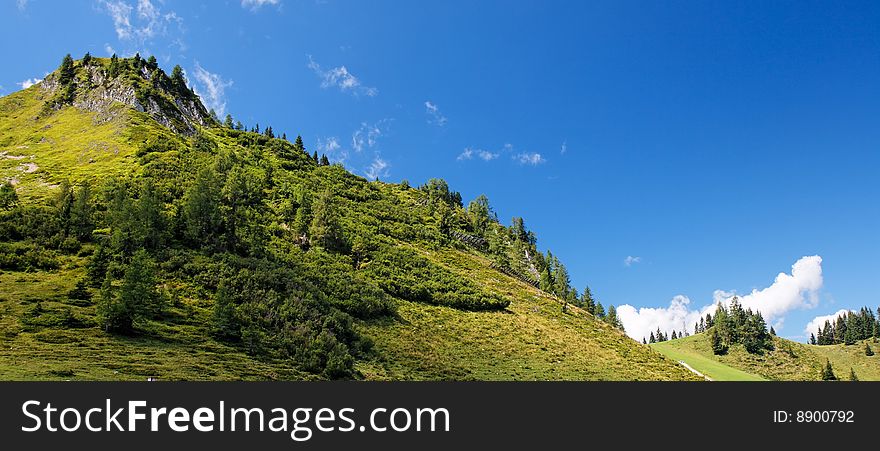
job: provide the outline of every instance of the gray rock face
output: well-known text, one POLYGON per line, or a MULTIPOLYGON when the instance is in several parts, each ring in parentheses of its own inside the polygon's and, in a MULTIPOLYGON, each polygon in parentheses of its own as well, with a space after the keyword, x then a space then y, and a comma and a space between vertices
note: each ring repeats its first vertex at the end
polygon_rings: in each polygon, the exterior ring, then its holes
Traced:
MULTIPOLYGON (((208 124, 210 119, 206 109, 198 99, 183 99, 166 91, 167 99, 149 95, 142 103, 138 98, 134 87, 124 82, 121 77, 109 79, 103 68, 92 66, 87 67, 88 79, 86 83, 79 81, 73 103, 74 107, 99 114, 95 122, 103 123, 114 119, 120 112, 112 106, 117 103, 126 105, 140 112, 145 112, 159 123, 175 132, 188 136, 194 134, 198 127, 208 124), (174 102, 169 102, 167 98, 171 98, 174 102)), ((60 86, 54 74, 47 77, 41 84, 41 89, 53 95, 60 86)), ((145 82, 150 83, 150 74, 145 67, 138 74, 145 82)))

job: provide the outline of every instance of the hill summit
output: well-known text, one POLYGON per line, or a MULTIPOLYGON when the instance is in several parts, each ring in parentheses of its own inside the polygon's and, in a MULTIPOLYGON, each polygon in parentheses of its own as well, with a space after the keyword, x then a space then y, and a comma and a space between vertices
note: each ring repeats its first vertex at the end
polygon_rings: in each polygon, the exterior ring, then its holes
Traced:
POLYGON ((65 57, 60 67, 34 87, 0 98, 0 379, 330 379, 697 380, 688 369, 624 335, 612 305, 606 310, 587 287, 580 293, 571 286, 566 268, 550 251, 538 251, 538 236, 520 217, 502 225, 485 195, 466 204, 440 177, 418 186, 366 180, 308 150, 299 136, 292 142, 269 126, 247 128, 228 117, 224 124, 205 109, 177 67, 167 76, 153 58, 86 58, 65 57))

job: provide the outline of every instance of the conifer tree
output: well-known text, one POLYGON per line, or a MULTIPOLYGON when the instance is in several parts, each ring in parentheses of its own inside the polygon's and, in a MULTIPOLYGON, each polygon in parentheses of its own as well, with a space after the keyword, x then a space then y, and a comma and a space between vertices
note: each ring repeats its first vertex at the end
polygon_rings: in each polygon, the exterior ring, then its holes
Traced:
POLYGON ((811 345, 815 345, 817 344, 817 340, 816 339, 815 334, 811 333, 810 338, 810 343, 811 345))
POLYGON ((859 381, 859 380, 853 368, 851 368, 851 371, 849 377, 849 381, 859 381))
POLYGON ((324 154, 322 154, 320 162, 321 167, 322 166, 329 166, 330 164, 328 157, 324 154))
POLYGON ((868 343, 866 341, 865 346, 865 355, 868 356, 873 356, 874 354, 873 350, 872 349, 868 343))
POLYGON ((229 129, 234 129, 235 127, 231 114, 227 114, 224 121, 224 126, 229 129))
POLYGON ((303 141, 301 136, 298 135, 295 140, 294 144, 294 148, 299 151, 304 152, 305 152, 305 149, 303 141))
POLYGON ((650 335, 649 339, 649 343, 656 343, 656 338, 653 332, 651 332, 650 335))
POLYGON ((67 54, 63 59, 61 65, 59 69, 59 76, 58 80, 59 84, 64 85, 69 85, 73 81, 74 75, 74 63, 72 58, 70 54, 67 54))
POLYGON ((319 194, 312 206, 312 220, 309 227, 309 235, 312 244, 320 246, 329 251, 339 251, 343 250, 345 244, 342 229, 338 221, 338 214, 333 196, 330 192, 326 190, 319 194))
POLYGON ((826 381, 836 381, 837 379, 836 375, 834 374, 832 365, 830 360, 826 360, 826 364, 823 368, 821 374, 821 380, 826 381))

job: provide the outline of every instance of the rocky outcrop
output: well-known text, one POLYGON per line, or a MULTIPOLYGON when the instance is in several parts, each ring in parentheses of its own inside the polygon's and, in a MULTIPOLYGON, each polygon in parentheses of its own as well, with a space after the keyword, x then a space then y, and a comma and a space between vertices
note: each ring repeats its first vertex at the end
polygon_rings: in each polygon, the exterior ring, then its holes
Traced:
MULTIPOLYGON (((185 135, 193 135, 198 127, 207 125, 211 119, 206 109, 194 95, 187 93, 187 99, 159 87, 151 89, 151 93, 138 95, 138 91, 131 81, 121 77, 109 78, 104 68, 96 65, 79 68, 81 76, 83 71, 87 71, 87 77, 78 76, 76 83, 76 94, 72 103, 75 108, 98 113, 96 121, 102 123, 112 120, 121 112, 117 109, 111 108, 117 103, 124 104, 140 112, 145 112, 160 124, 178 133, 185 135)), ((52 95, 60 88, 56 74, 50 74, 40 85, 43 90, 52 95)), ((150 73, 145 67, 137 73, 144 86, 153 86, 150 73)))

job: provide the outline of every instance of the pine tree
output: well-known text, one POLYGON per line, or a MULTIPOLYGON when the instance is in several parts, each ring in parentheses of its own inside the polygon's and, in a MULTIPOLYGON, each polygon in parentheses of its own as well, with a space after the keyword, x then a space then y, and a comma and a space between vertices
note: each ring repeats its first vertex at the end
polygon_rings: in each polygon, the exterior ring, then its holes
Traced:
POLYGON ((322 166, 329 166, 330 164, 328 157, 324 154, 322 154, 320 162, 321 167, 322 166))
POLYGON ((821 374, 821 380, 826 381, 836 381, 837 379, 836 375, 834 374, 832 365, 830 360, 826 360, 826 364, 823 368, 821 374))
POLYGON ((231 114, 227 114, 224 121, 224 126, 229 129, 234 129, 235 127, 231 114))
POLYGON ((851 368, 851 371, 849 377, 849 381, 859 381, 859 380, 853 368, 851 368))
POLYGON ((334 251, 339 251, 343 250, 345 244, 342 229, 338 221, 338 214, 333 196, 329 191, 324 191, 318 195, 312 206, 312 220, 309 227, 309 235, 311 243, 322 247, 327 250, 334 251))
POLYGON ((0 185, 0 210, 10 210, 17 206, 18 202, 18 198, 17 193, 14 186, 13 187, 11 183, 5 182, 0 185))
POLYGON ((319 159, 317 151, 314 151, 312 158, 312 159, 315 164, 319 164, 319 159))
POLYGON ((816 339, 815 334, 811 333, 810 338, 810 343, 811 345, 815 345, 817 344, 817 340, 816 339))
POLYGON ((643 336, 642 343, 643 344, 648 344, 645 338, 643 336))
POLYGON ((237 340, 240 336, 240 325, 236 313, 236 307, 235 302, 228 290, 225 281, 221 281, 218 287, 215 295, 214 314, 213 318, 214 322, 214 331, 221 338, 229 340, 237 340))
POLYGON ((672 340, 676 340, 678 337, 677 332, 673 330, 671 337, 672 340))
POLYGON ((115 53, 111 56, 108 70, 108 74, 110 78, 114 78, 118 75, 120 70, 120 66, 118 58, 115 53))
POLYGON ((714 354, 717 355, 722 355, 726 354, 728 350, 728 346, 724 342, 721 336, 716 329, 712 329, 709 334, 710 343, 714 354))
POLYGON ((872 349, 866 341, 865 346, 865 355, 868 356, 873 356, 874 354, 873 350, 872 349))
POLYGON ((294 148, 299 151, 304 152, 305 152, 305 148, 303 142, 302 137, 298 135, 295 140, 294 144, 294 148))
POLYGON ((776 336, 776 332, 774 328, 771 325, 770 332, 769 330, 770 335, 775 336, 776 336))
POLYGON ((82 62, 83 66, 87 66, 91 63, 92 59, 92 55, 88 52, 87 51, 83 57, 82 62))
POLYGON ((72 58, 70 54, 67 54, 63 59, 61 65, 59 69, 59 76, 58 80, 59 84, 64 85, 68 85, 72 83, 74 76, 74 63, 72 58))
POLYGON ((597 301, 596 300, 595 308, 593 312, 594 316, 601 319, 605 317, 605 310, 601 302, 597 301))
POLYGON ((592 313, 595 308, 595 303, 590 287, 586 286, 581 296, 581 302, 583 306, 587 311, 592 313))
POLYGON ((172 71, 171 77, 172 87, 178 92, 182 92, 186 90, 186 80, 183 73, 183 69, 179 65, 175 65, 172 71))
POLYGON ((651 332, 649 338, 649 343, 656 343, 656 338, 653 332, 651 332))

